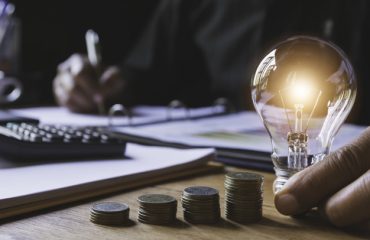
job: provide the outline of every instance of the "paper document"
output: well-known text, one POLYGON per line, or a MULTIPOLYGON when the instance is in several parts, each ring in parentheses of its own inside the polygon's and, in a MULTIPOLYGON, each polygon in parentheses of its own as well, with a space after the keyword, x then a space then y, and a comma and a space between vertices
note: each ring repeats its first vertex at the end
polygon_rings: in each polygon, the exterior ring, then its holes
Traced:
POLYGON ((133 144, 127 144, 126 158, 111 160, 100 160, 48 163, 37 163, 19 167, 3 160, 0 164, 0 216, 2 210, 20 205, 57 197, 61 197, 66 194, 98 190, 104 186, 104 183, 108 184, 110 179, 116 179, 113 182, 120 178, 121 189, 128 189, 129 185, 124 186, 124 183, 128 184, 128 181, 139 181, 144 178, 150 180, 156 173, 164 175, 169 174, 176 169, 179 170, 186 167, 204 165, 210 160, 213 160, 214 154, 214 149, 192 149, 184 150, 161 147, 150 147, 133 144))
MULTIPOLYGON (((89 114, 72 113, 66 107, 33 107, 35 108, 12 109, 10 112, 20 116, 38 119, 41 123, 48 124, 65 125, 88 126, 107 126, 109 123, 108 116, 104 116, 89 114)), ((170 114, 167 107, 145 106, 139 106, 132 109, 131 125, 136 125, 147 124, 155 122, 166 121, 168 116, 170 115, 171 119, 176 119, 190 117, 200 117, 223 112, 224 108, 217 107, 206 107, 193 109, 189 109, 187 113, 184 109, 172 109, 170 114)), ((129 118, 124 116, 115 116, 112 121, 114 125, 129 125, 129 118)))
POLYGON ((210 146, 224 148, 238 149, 260 151, 270 151, 270 141, 268 136, 259 117, 255 113, 249 112, 243 112, 228 115, 188 121, 180 121, 151 125, 131 128, 129 127, 118 127, 111 129, 114 131, 120 133, 124 133, 147 138, 155 139, 160 141, 178 143, 193 146, 210 146))
MULTIPOLYGON (((108 116, 103 116, 91 114, 86 114, 74 113, 70 112, 67 108, 61 107, 37 107, 33 108, 15 109, 10 111, 15 114, 21 116, 38 119, 41 123, 46 124, 66 125, 87 126, 107 126, 109 122, 108 116)), ((132 119, 134 123, 147 123, 155 121, 158 121, 162 119, 160 116, 156 115, 140 113, 132 119)), ((129 121, 128 117, 122 116, 116 116, 113 120, 114 124, 121 125, 128 125, 129 121)))
MULTIPOLYGON (((137 127, 119 127, 113 128, 114 132, 127 134, 141 138, 145 138, 159 141, 159 142, 183 144, 189 146, 205 147, 206 146, 234 150, 251 151, 265 153, 271 153, 272 149, 269 136, 263 125, 261 120, 255 112, 242 112, 233 114, 189 121, 179 121, 152 125, 137 127)), ((332 148, 334 150, 345 145, 360 135, 366 127, 344 124, 335 138, 332 148)))

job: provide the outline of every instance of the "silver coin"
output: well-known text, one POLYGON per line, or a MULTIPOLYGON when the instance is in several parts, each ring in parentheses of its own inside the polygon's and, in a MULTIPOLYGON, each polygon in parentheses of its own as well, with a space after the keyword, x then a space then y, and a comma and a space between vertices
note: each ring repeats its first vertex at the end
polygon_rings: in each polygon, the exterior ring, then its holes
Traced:
POLYGON ((110 216, 102 215, 104 216, 100 215, 99 215, 91 213, 90 216, 91 217, 98 219, 113 219, 111 220, 119 219, 128 219, 129 216, 127 215, 110 216))
POLYGON ((145 212, 149 214, 167 214, 171 213, 176 212, 177 208, 163 209, 158 209, 142 208, 140 206, 139 210, 145 212))
POLYGON ((178 201, 173 197, 168 195, 160 194, 147 194, 143 195, 138 198, 138 202, 142 204, 174 204, 178 201))
POLYGON ((182 198, 181 203, 184 205, 185 204, 201 206, 205 206, 206 207, 212 205, 219 205, 219 199, 211 200, 213 201, 207 200, 202 201, 200 200, 194 200, 186 198, 182 198))
POLYGON ((90 221, 97 224, 106 225, 120 225, 125 223, 128 221, 125 219, 116 220, 108 219, 101 219, 93 217, 90 217, 90 221))
POLYGON ((242 181, 262 181, 264 177, 258 174, 246 172, 231 172, 226 174, 226 178, 231 179, 235 181, 241 180, 242 181))
POLYGON ((215 189, 210 187, 202 186, 193 186, 191 187, 185 188, 183 194, 190 197, 207 197, 216 196, 219 194, 218 190, 215 189))
POLYGON ((102 203, 97 203, 92 206, 92 210, 99 213, 111 213, 124 212, 129 210, 129 209, 128 205, 122 203, 114 202, 100 202, 102 203))

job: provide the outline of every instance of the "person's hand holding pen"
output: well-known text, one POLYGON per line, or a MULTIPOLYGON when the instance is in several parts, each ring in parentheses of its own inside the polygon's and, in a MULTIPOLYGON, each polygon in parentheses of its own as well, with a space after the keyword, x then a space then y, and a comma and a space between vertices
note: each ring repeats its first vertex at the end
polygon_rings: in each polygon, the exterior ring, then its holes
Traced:
POLYGON ((94 32, 88 32, 86 36, 87 41, 88 57, 80 54, 74 54, 58 66, 58 72, 53 84, 53 88, 56 99, 59 105, 65 106, 72 111, 77 112, 98 112, 102 115, 105 111, 104 105, 113 103, 119 99, 123 91, 125 84, 119 68, 114 66, 103 69, 99 59, 101 59, 98 47, 98 42, 88 42, 94 32), (95 43, 95 47, 91 45, 95 43))

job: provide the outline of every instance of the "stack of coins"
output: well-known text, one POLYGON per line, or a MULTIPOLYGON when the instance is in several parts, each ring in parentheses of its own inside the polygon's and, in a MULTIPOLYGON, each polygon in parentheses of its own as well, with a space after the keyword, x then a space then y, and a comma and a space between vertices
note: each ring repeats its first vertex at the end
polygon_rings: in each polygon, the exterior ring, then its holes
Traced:
POLYGON ((114 202, 104 202, 100 203, 97 203, 93 205, 90 211, 90 221, 97 224, 106 225, 121 225, 127 223, 129 219, 129 209, 128 205, 120 203, 114 202))
POLYGON ((234 172, 226 174, 225 183, 225 212, 226 218, 236 222, 245 223, 251 223, 259 221, 262 217, 263 189, 263 177, 257 174, 244 172, 234 172))
POLYGON ((190 223, 201 224, 208 224, 217 222, 220 218, 220 214, 219 193, 216 189, 208 187, 202 186, 195 186, 184 189, 182 196, 182 205, 184 212, 184 219, 190 223))
POLYGON ((141 196, 138 198, 139 206, 138 217, 138 221, 143 222, 141 223, 160 225, 165 225, 170 224, 174 222, 176 218, 177 206, 177 200, 173 197, 168 195, 158 194, 147 194, 141 196))

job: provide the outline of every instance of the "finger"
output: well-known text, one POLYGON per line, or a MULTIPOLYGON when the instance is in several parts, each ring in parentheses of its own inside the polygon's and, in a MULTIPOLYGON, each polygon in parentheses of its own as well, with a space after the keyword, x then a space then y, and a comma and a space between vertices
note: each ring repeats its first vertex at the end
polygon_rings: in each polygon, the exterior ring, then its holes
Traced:
POLYGON ((86 56, 76 53, 74 54, 73 54, 69 57, 63 62, 58 65, 57 70, 60 72, 67 72, 72 73, 72 71, 78 71, 78 68, 80 68, 82 64, 81 63, 81 62, 85 62, 86 56), (73 68, 71 67, 74 66, 73 68))
POLYGON ((119 94, 121 94, 124 87, 125 83, 123 80, 120 69, 118 67, 112 66, 114 67, 109 67, 102 75, 100 80, 101 84, 100 93, 104 99, 114 98, 118 97, 119 94))
POLYGON ((95 70, 88 61, 86 57, 78 55, 71 60, 71 72, 73 76, 75 83, 75 85, 79 86, 82 90, 88 94, 93 95, 97 92, 98 85, 98 81, 96 72, 95 70))
POLYGON ((93 95, 97 92, 98 83, 97 76, 95 69, 91 65, 88 60, 86 56, 79 54, 74 54, 64 62, 57 67, 59 72, 57 77, 61 77, 61 82, 67 90, 72 90, 75 85, 79 86, 82 90, 88 94, 93 95), (62 76, 68 76, 69 77, 62 77, 62 76))
POLYGON ((73 77, 70 73, 66 72, 65 72, 57 75, 54 81, 54 87, 56 88, 55 90, 59 89, 63 89, 67 92, 71 91, 75 86, 75 83, 73 77))
POLYGON ((71 56, 66 60, 60 64, 59 64, 57 68, 58 72, 53 82, 53 90, 56 100, 59 105, 65 106, 66 102, 67 101, 69 96, 69 92, 73 89, 75 85, 72 73, 71 72, 71 65, 72 59, 77 58, 78 58, 77 54, 75 54, 71 56))
POLYGON ((364 222, 370 219, 370 170, 369 170, 359 178, 349 185, 342 189, 327 200, 322 210, 325 215, 334 225, 339 226, 346 226, 364 222))
POLYGON ((57 75, 53 82, 53 90, 55 97, 56 100, 58 104, 64 106, 66 101, 67 101, 69 94, 69 93, 73 87, 68 84, 68 82, 73 82, 73 79, 69 75, 71 74, 60 74, 58 75, 57 75), (69 78, 69 80, 67 79, 65 78, 69 78), (66 83, 67 81, 67 85, 66 83))
POLYGON ((84 93, 81 89, 77 88, 74 88, 70 93, 65 105, 71 110, 75 112, 91 112, 95 111, 96 106, 92 98, 84 93))
POLYGON ((116 79, 121 79, 122 77, 120 69, 116 66, 111 66, 106 69, 101 76, 100 81, 101 84, 111 84, 111 83, 116 81, 116 79))
POLYGON ((350 144, 329 155, 322 161, 296 174, 288 181, 283 189, 275 197, 275 206, 280 213, 287 215, 295 215, 306 211, 318 205, 321 201, 326 199, 342 188, 348 185, 360 176, 370 168, 370 139, 370 128, 367 128, 361 136, 357 140, 350 144))

